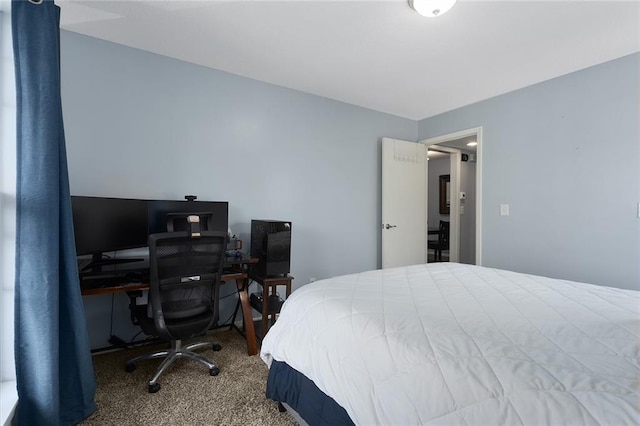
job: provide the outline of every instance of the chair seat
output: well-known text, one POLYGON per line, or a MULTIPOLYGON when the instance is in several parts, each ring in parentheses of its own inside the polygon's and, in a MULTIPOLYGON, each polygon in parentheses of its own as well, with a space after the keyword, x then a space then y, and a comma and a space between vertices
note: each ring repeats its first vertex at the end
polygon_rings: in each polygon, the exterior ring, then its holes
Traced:
POLYGON ((428 247, 429 249, 444 250, 449 250, 449 246, 448 242, 444 244, 438 241, 432 241, 428 242, 428 247))
MULTIPOLYGON (((200 330, 205 330, 209 328, 213 325, 214 319, 211 312, 207 311, 196 316, 185 319, 166 319, 165 323, 167 331, 176 340, 181 340, 190 338, 200 334, 200 330)), ((147 316, 147 305, 137 305, 135 309, 137 318, 144 333, 148 335, 158 336, 158 332, 156 328, 154 318, 147 316)))
MULTIPOLYGON (((433 249, 440 249, 441 247, 440 242, 438 241, 429 241, 428 244, 428 248, 433 249)), ((448 247, 445 248, 448 249, 448 247)))
POLYGON ((167 320, 179 319, 192 316, 196 316, 205 312, 209 313, 210 311, 209 306, 201 300, 188 299, 186 300, 179 300, 163 303, 164 318, 167 320))

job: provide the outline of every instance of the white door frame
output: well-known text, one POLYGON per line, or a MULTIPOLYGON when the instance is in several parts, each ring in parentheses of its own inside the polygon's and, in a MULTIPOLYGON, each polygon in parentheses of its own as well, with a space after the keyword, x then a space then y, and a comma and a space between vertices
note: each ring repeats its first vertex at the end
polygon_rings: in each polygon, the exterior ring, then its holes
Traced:
MULTIPOLYGON (((482 127, 477 127, 422 140, 419 142, 428 146, 442 143, 471 136, 476 136, 477 143, 476 152, 476 205, 475 218, 476 224, 475 247, 476 254, 475 265, 482 265, 482 158, 483 160, 482 151, 482 127)), ((453 166, 451 170, 452 177, 451 188, 457 195, 454 197, 452 192, 451 208, 453 211, 459 212, 459 178, 456 177, 457 184, 454 180, 454 174, 459 175, 459 163, 460 159, 458 158, 457 163, 458 171, 454 173, 453 166)), ((455 214, 458 218, 457 225, 459 227, 459 214, 455 214)), ((456 241, 456 248, 459 241, 456 241)), ((454 227, 453 220, 451 226, 454 227)), ((458 239, 459 237, 459 228, 458 229, 458 239)), ((438 147, 439 150, 444 147, 438 147)))

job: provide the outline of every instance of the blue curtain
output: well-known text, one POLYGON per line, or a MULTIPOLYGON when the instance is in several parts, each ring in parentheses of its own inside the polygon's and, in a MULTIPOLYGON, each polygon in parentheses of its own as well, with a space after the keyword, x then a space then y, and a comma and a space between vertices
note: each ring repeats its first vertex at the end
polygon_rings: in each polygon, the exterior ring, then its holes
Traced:
POLYGON ((12 27, 16 80, 17 106, 17 211, 15 309, 15 354, 18 397, 17 425, 42 425, 75 424, 95 411, 95 381, 82 299, 78 280, 60 92, 59 9, 51 0, 40 1, 12 0, 12 27))

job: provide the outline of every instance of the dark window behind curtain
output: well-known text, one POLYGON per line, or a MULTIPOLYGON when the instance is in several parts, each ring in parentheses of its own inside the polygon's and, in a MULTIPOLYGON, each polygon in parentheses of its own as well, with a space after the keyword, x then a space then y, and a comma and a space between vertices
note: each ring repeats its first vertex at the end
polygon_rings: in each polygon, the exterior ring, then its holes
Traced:
POLYGON ((84 311, 78 280, 74 241, 60 91, 59 26, 60 9, 51 1, 12 0, 12 29, 16 78, 17 112, 17 205, 15 311, 15 352, 18 398, 17 420, 19 425, 75 424, 95 411, 95 383, 84 311))

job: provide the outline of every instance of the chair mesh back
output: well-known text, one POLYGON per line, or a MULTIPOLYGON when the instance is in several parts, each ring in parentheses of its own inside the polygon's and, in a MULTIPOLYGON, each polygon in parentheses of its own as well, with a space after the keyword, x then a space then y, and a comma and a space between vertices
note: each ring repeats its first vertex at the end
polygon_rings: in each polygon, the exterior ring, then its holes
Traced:
POLYGON ((165 322, 169 323, 172 320, 182 320, 206 314, 217 315, 218 287, 223 264, 226 245, 226 234, 219 232, 203 232, 200 238, 190 238, 188 233, 177 232, 175 233, 155 234, 150 237, 151 286, 150 293, 154 312, 157 311, 156 301, 160 301, 161 313, 165 322))
POLYGON ((439 245, 443 248, 449 249, 449 246, 450 222, 446 221, 440 221, 439 230, 439 245))

